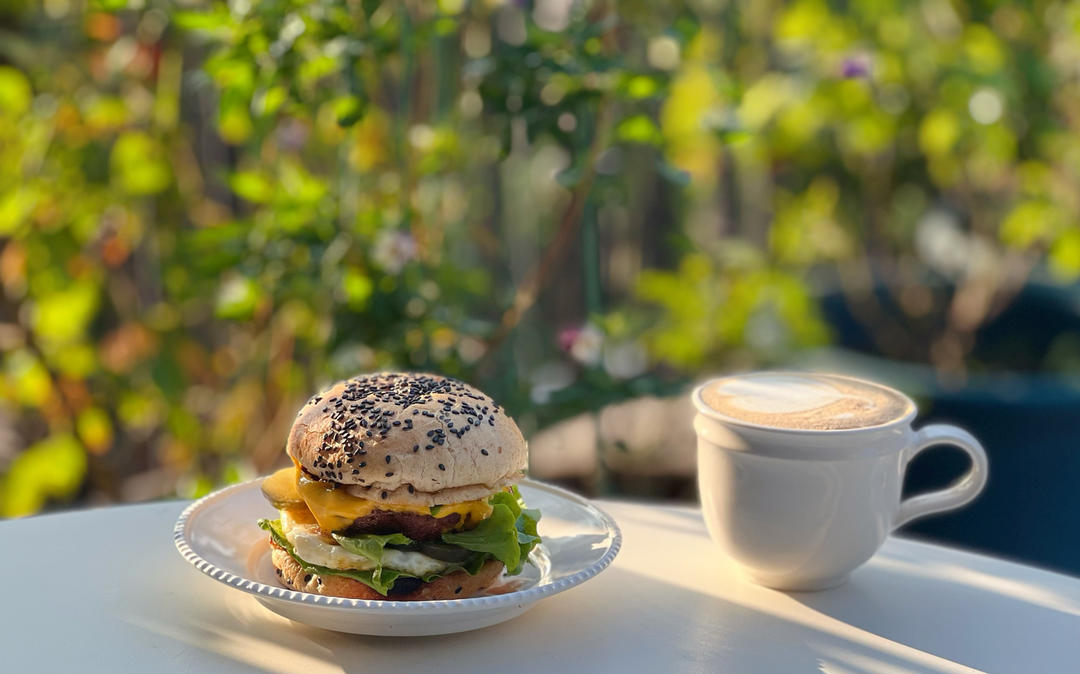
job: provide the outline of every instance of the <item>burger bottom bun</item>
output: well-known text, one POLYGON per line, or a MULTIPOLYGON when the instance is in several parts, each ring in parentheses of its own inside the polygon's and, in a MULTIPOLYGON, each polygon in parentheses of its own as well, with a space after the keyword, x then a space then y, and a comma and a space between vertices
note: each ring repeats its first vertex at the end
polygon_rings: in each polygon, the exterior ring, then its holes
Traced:
MULTIPOLYGON (((321 576, 313 573, 306 573, 297 561, 285 550, 271 541, 272 562, 281 581, 291 589, 314 594, 366 600, 388 600, 386 596, 380 594, 364 583, 344 576, 332 575, 321 576)), ((504 567, 501 562, 493 559, 485 563, 474 577, 463 571, 458 571, 422 584, 416 591, 406 594, 396 594, 388 599, 396 601, 412 601, 458 599, 472 596, 491 586, 499 577, 504 567)))

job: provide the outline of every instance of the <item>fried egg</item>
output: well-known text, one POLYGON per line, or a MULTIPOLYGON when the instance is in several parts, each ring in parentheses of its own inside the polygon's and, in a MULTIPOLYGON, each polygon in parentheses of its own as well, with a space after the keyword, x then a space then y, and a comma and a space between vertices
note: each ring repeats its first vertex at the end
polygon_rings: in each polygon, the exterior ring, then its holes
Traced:
MULTIPOLYGON (((297 522, 286 510, 280 510, 282 531, 298 557, 310 564, 340 570, 367 570, 375 568, 376 564, 367 558, 345 550, 342 546, 330 543, 323 539, 316 525, 297 522)), ((420 577, 445 570, 450 564, 416 552, 384 549, 381 565, 420 577)))

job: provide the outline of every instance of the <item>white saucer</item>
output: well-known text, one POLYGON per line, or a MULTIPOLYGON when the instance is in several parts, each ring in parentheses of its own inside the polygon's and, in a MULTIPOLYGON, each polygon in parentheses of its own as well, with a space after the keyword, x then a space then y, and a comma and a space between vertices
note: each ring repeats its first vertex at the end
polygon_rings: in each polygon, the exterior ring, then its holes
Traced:
POLYGON ((369 635, 421 636, 462 632, 496 624, 518 616, 540 599, 563 591, 590 579, 611 564, 621 545, 621 535, 613 519, 581 497, 559 488, 527 479, 518 484, 527 506, 542 511, 539 532, 544 541, 531 554, 531 562, 519 576, 505 576, 482 596, 454 600, 406 602, 347 599, 293 591, 280 585, 270 560, 268 535, 255 524, 258 519, 276 517, 276 511, 260 493, 261 478, 215 492, 186 507, 174 527, 174 541, 181 555, 209 577, 252 595, 267 608, 289 619, 330 630, 369 635))

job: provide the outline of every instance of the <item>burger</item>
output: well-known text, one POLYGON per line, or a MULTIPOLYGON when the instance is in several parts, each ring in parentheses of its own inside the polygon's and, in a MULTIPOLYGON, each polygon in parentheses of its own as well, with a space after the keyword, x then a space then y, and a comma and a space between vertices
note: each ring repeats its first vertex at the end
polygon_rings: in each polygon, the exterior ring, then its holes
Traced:
POLYGON ((540 539, 536 531, 540 513, 526 508, 516 487, 527 463, 527 447, 519 428, 498 404, 475 388, 450 377, 412 373, 383 373, 358 376, 338 383, 312 397, 299 412, 288 437, 286 451, 294 464, 264 479, 261 489, 280 517, 258 521, 269 534, 273 564, 283 584, 297 591, 356 599, 429 600, 465 598, 484 591, 505 574, 518 575, 540 539))

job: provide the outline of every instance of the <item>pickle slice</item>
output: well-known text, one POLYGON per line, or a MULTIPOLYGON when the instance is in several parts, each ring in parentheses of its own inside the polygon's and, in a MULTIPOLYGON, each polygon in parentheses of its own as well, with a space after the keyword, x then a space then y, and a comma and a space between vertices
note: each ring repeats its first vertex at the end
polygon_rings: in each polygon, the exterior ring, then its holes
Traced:
POLYGON ((296 468, 291 466, 282 469, 265 478, 261 485, 262 493, 273 506, 278 509, 285 509, 306 508, 306 504, 297 490, 296 483, 296 468))

